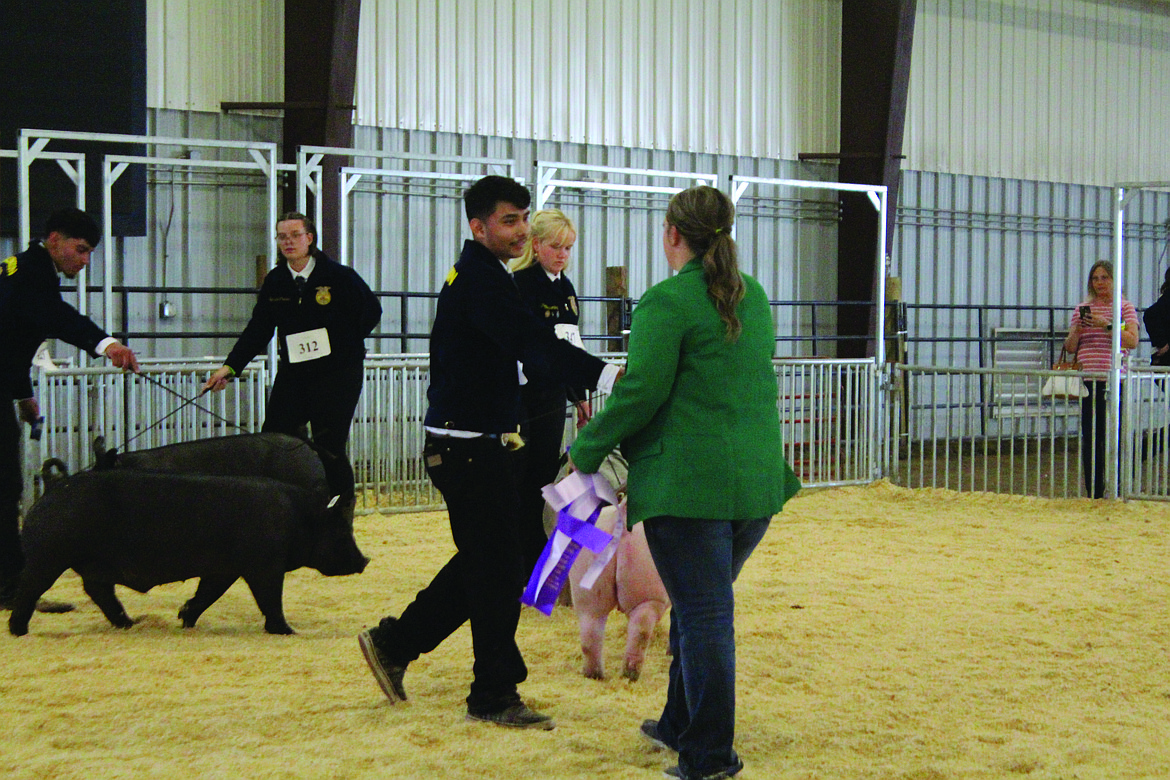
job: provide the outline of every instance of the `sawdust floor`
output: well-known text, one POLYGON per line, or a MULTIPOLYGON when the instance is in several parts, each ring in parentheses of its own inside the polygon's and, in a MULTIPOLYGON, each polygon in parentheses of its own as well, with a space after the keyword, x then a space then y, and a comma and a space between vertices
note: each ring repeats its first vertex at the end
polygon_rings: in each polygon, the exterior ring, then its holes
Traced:
MULTIPOLYGON (((801 494, 777 519, 738 582, 739 712, 736 746, 747 764, 741 778, 895 778, 909 780, 964 778, 1170 778, 1170 594, 1165 573, 1170 545, 1170 504, 1123 504, 902 489, 882 484, 801 494)), ((599 683, 581 678, 575 618, 562 607, 550 618, 526 609, 518 636, 531 672, 521 691, 531 704, 556 716, 553 732, 512 732, 462 720, 471 661, 467 628, 410 667, 406 679, 410 702, 389 706, 366 669, 353 636, 365 625, 403 607, 451 552, 444 513, 358 518, 359 542, 373 560, 363 576, 328 579, 305 569, 287 576, 285 611, 298 636, 267 636, 247 588, 240 582, 190 630, 181 630, 175 613, 194 590, 194 581, 161 587, 145 595, 118 589, 136 626, 126 632, 110 627, 70 572, 47 595, 78 602, 76 613, 34 616, 28 637, 0 637, 0 776, 7 778, 579 778, 653 778, 673 761, 645 746, 636 735, 641 719, 659 714, 666 677, 665 623, 659 627, 641 681, 632 684, 617 676, 626 620, 611 618, 606 649, 609 679, 599 683)))

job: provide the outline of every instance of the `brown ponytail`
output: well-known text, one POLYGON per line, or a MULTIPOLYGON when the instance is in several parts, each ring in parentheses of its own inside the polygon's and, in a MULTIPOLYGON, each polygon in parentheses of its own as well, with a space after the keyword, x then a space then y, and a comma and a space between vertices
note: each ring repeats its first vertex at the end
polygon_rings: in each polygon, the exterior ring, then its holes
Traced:
POLYGON ((676 227, 692 251, 701 257, 709 295, 726 327, 726 340, 737 341, 742 328, 736 310, 746 291, 738 269, 737 248, 730 231, 734 222, 734 207, 726 194, 710 186, 698 186, 678 193, 671 199, 666 216, 667 222, 676 227))

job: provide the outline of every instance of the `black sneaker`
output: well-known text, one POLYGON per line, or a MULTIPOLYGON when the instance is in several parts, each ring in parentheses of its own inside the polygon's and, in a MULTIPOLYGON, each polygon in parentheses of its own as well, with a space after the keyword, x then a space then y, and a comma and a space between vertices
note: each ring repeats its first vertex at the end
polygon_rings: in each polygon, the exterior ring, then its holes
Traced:
POLYGON ((667 768, 664 772, 664 776, 668 778, 684 780, 727 780, 739 772, 744 768, 743 762, 737 758, 735 765, 711 773, 696 775, 684 776, 678 765, 667 768))
POLYGON ((403 682, 406 667, 393 664, 387 658, 378 648, 375 643, 369 629, 365 629, 358 634, 358 642, 364 657, 380 687, 392 704, 407 700, 403 682))
POLYGON ((551 717, 537 712, 531 709, 521 701, 497 712, 485 713, 476 713, 469 709, 466 716, 466 720, 488 722, 501 726, 520 729, 530 729, 551 730, 555 728, 555 723, 551 717))
POLYGON ((658 730, 658 720, 648 719, 643 721, 640 727, 640 733, 644 740, 648 742, 655 750, 675 750, 660 737, 658 730))

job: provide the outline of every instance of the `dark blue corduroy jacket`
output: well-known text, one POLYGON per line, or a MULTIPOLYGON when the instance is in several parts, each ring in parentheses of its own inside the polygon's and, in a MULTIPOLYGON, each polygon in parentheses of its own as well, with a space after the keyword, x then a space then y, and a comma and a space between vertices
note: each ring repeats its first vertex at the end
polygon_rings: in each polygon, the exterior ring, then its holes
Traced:
POLYGON ((522 300, 518 287, 499 259, 480 243, 468 240, 441 290, 431 334, 429 404, 424 424, 434 427, 489 433, 516 432, 521 414, 517 361, 523 363, 526 376, 595 389, 605 363, 559 338, 532 313, 522 300))

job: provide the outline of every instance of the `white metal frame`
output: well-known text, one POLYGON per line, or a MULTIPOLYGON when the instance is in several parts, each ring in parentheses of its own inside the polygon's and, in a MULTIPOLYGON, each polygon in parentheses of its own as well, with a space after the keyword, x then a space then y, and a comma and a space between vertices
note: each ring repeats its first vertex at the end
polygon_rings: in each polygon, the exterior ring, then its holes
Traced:
POLYGON ((718 188, 718 175, 709 173, 668 171, 542 161, 537 161, 537 188, 535 210, 542 210, 557 187, 612 192, 632 192, 673 194, 687 188, 667 185, 653 185, 606 181, 595 181, 591 179, 569 179, 556 177, 562 171, 576 171, 587 174, 615 175, 688 180, 693 184, 687 186, 706 185, 718 188))
POLYGON ((1109 390, 1106 420, 1107 438, 1106 442, 1105 485, 1106 498, 1113 498, 1128 495, 1132 488, 1132 474, 1130 469, 1125 470, 1127 484, 1120 484, 1120 476, 1117 472, 1118 456, 1121 449, 1121 378, 1122 370, 1120 341, 1122 320, 1120 291, 1124 289, 1125 259, 1124 239, 1125 211, 1131 200, 1143 190, 1170 190, 1170 182, 1123 182, 1113 186, 1115 208, 1113 237, 1114 261, 1114 290, 1112 320, 1111 367, 1109 377, 1109 390))
MULTIPOLYGON (((339 254, 338 261, 344 265, 351 265, 350 256, 349 233, 346 227, 349 222, 349 197, 357 183, 364 177, 382 178, 421 179, 429 181, 475 181, 483 177, 484 173, 453 173, 418 171, 391 169, 372 169, 343 166, 339 170, 339 225, 341 229, 341 235, 338 242, 339 254)), ((518 183, 525 184, 524 178, 512 176, 518 183)))
MULTIPOLYGON (((308 197, 311 192, 314 196, 314 217, 319 231, 323 220, 323 204, 320 196, 323 172, 321 162, 326 155, 350 158, 368 158, 423 162, 439 165, 473 165, 486 166, 491 172, 509 176, 523 182, 517 173, 515 161, 501 158, 471 157, 420 154, 379 150, 367 150, 344 147, 300 146, 297 153, 297 208, 301 213, 308 214, 308 197)), ((339 172, 340 192, 339 223, 343 233, 338 243, 340 255, 338 262, 348 265, 348 236, 345 231, 348 214, 347 196, 362 175, 394 176, 438 180, 446 179, 473 180, 483 177, 484 173, 466 174, 376 168, 340 167, 339 172), (347 174, 353 174, 352 181, 347 174)), ((318 233, 318 244, 322 239, 318 233)))
MULTIPOLYGON (((34 159, 54 160, 74 185, 76 190, 75 205, 80 209, 85 210, 86 198, 84 183, 85 177, 85 154, 76 152, 52 152, 44 151, 34 159)), ((31 225, 27 224, 31 219, 18 197, 17 203, 18 213, 18 229, 25 228, 19 235, 17 252, 23 251, 31 239, 31 225)), ((84 268, 78 273, 77 308, 83 315, 87 310, 87 297, 84 293, 87 272, 84 268)), ((15 150, 0 150, 0 157, 17 160, 19 166, 20 152, 15 150)))
MULTIPOLYGON (((281 166, 273 166, 271 161, 262 160, 257 154, 255 162, 241 161, 223 161, 166 157, 119 155, 106 155, 103 159, 102 177, 103 195, 103 228, 105 245, 112 247, 112 187, 131 164, 171 165, 177 168, 227 170, 259 171, 267 177, 269 201, 269 226, 274 226, 277 218, 276 189, 276 172, 281 166)), ((108 332, 112 329, 112 318, 113 274, 108 272, 104 275, 105 328, 108 332)), ((276 261, 276 242, 270 238, 268 242, 268 260, 270 268, 276 261)))
MULTIPOLYGON (((274 224, 277 216, 277 171, 276 144, 272 142, 249 142, 50 130, 22 129, 18 137, 18 197, 20 245, 26 245, 31 237, 31 225, 29 166, 37 159, 58 159, 63 168, 64 153, 48 152, 45 147, 53 140, 73 140, 115 143, 125 143, 192 148, 235 149, 246 151, 252 158, 251 162, 217 161, 154 156, 106 155, 103 160, 103 239, 106 248, 102 256, 107 265, 104 291, 104 326, 107 331, 112 330, 112 285, 113 269, 112 186, 131 163, 168 164, 190 168, 211 168, 260 170, 267 178, 269 224, 274 224)), ((79 207, 84 209, 84 155, 74 179, 79 191, 78 199, 79 207)), ((84 277, 79 278, 79 311, 86 313, 84 277)), ((276 263, 276 245, 269 241, 269 265, 276 263)))
MULTIPOLYGON (((885 368, 885 284, 888 262, 885 250, 888 203, 888 188, 883 185, 868 185, 844 183, 771 178, 731 175, 731 201, 736 205, 750 186, 775 186, 802 189, 815 189, 865 193, 878 213, 877 267, 879 271, 878 278, 883 282, 877 285, 877 300, 874 371, 880 374, 885 368)), ((872 382, 873 395, 872 402, 874 410, 880 409, 882 387, 890 385, 886 382, 872 382)), ((880 458, 875 457, 872 463, 874 480, 882 477, 883 465, 880 458)), ((881 415, 874 413, 869 422, 874 428, 870 433, 870 440, 876 442, 878 433, 876 426, 881 415)))
POLYGON ((877 285, 877 324, 875 344, 875 365, 882 366, 885 362, 885 282, 887 271, 887 257, 885 252, 888 203, 888 188, 883 185, 867 185, 844 183, 767 178, 731 175, 731 201, 737 204, 750 185, 779 186, 806 189, 822 189, 847 192, 861 192, 866 194, 871 203, 878 212, 878 248, 876 260, 880 278, 883 283, 877 285))

